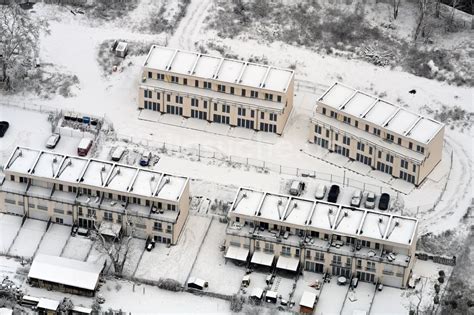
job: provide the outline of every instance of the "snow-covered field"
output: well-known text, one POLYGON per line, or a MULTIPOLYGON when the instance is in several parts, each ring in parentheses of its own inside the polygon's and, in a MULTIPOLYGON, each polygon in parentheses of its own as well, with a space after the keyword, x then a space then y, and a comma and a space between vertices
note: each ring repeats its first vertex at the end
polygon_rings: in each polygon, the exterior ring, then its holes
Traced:
POLYGON ((9 252, 10 255, 23 257, 26 258, 31 258, 34 254, 42 238, 46 231, 47 222, 28 218, 23 225, 9 252))
POLYGON ((18 216, 14 216, 0 213, 0 229, 1 233, 0 242, 0 253, 7 254, 8 250, 12 244, 21 226, 22 218, 18 216))
POLYGON ((70 237, 67 242, 65 246, 61 255, 63 257, 80 260, 85 261, 87 258, 92 246, 93 246, 93 241, 85 237, 77 235, 74 237, 70 237))
POLYGON ((48 230, 44 236, 38 249, 38 253, 49 255, 58 256, 60 255, 70 236, 71 231, 71 227, 63 225, 57 224, 51 224, 48 230))

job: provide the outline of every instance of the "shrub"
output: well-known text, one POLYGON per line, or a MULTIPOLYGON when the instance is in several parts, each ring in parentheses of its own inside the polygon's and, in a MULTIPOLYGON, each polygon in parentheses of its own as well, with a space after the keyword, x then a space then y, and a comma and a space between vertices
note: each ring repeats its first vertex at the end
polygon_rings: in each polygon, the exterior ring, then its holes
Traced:
POLYGON ((444 270, 441 270, 438 272, 439 276, 444 278, 445 277, 445 273, 444 270))
POLYGON ((244 297, 241 296, 237 294, 234 294, 231 299, 230 302, 230 308, 232 312, 241 312, 243 307, 244 301, 244 297))
POLYGON ((435 292, 438 294, 440 291, 440 285, 436 283, 434 286, 435 292))
POLYGON ((439 277, 438 280, 439 283, 442 284, 444 283, 444 277, 439 277))
POLYGON ((181 284, 177 281, 176 280, 167 278, 165 279, 160 278, 158 282, 158 287, 162 289, 176 292, 182 290, 182 288, 181 284))
POLYGON ((434 296, 434 302, 433 300, 434 304, 439 304, 439 296, 437 295, 434 296))

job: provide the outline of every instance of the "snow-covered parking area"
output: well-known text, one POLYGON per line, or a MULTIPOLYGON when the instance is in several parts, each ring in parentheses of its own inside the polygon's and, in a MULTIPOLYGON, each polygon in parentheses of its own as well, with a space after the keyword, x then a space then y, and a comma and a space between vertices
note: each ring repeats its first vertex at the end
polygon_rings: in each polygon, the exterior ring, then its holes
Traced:
POLYGON ((190 272, 204 238, 207 229, 211 221, 209 217, 196 216, 190 215, 176 246, 167 247, 165 244, 157 243, 152 252, 145 251, 140 262, 135 275, 138 279, 158 280, 161 278, 170 278, 178 281, 184 285, 190 272))
POLYGON ((71 227, 59 224, 51 224, 48 230, 44 236, 38 249, 38 253, 49 255, 58 256, 60 255, 67 241, 70 236, 71 231, 71 227))
POLYGON ((213 292, 229 295, 237 293, 240 287, 242 278, 245 274, 246 269, 245 266, 239 266, 230 261, 225 260, 223 253, 220 249, 220 245, 223 244, 225 237, 226 224, 220 223, 218 219, 214 219, 212 222, 201 249, 199 252, 196 262, 191 272, 191 276, 203 279, 209 283, 209 286, 206 290, 213 292))
POLYGON ((9 252, 10 255, 23 257, 26 258, 30 258, 34 255, 37 248, 43 236, 46 231, 47 222, 28 218, 23 225, 9 252))
POLYGON ((22 218, 18 216, 8 215, 0 212, 0 230, 1 234, 0 241, 0 253, 7 253, 7 252, 14 240, 21 226, 22 218))

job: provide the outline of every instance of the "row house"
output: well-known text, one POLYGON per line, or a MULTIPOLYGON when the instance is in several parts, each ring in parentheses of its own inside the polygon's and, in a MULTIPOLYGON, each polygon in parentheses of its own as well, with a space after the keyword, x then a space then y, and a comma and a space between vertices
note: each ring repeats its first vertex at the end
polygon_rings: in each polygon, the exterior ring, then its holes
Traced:
POLYGON ((416 186, 420 185, 442 159, 444 132, 444 125, 438 121, 425 117, 383 100, 339 83, 335 83, 318 99, 309 134, 309 141, 331 151, 367 165, 372 168, 412 183, 416 186))
POLYGON ((138 93, 138 109, 177 115, 204 120, 209 122, 226 124, 235 127, 241 127, 259 131, 271 132, 281 135, 293 106, 294 74, 293 70, 214 56, 153 45, 150 50, 143 67, 141 80, 138 93))
POLYGON ((175 176, 143 168, 86 158, 22 147, 16 147, 4 168, 5 177, 0 188, 0 211, 67 225, 74 225, 86 229, 99 229, 114 236, 118 233, 129 235, 132 231, 136 237, 153 239, 158 242, 176 244, 188 215, 189 207, 189 181, 187 177, 175 176))
POLYGON ((414 265, 418 223, 416 219, 393 214, 385 213, 316 200, 311 200, 279 194, 265 192, 244 188, 240 188, 229 211, 225 243, 226 247, 225 258, 261 266, 266 266, 272 270, 282 270, 299 273, 301 269, 312 272, 324 273, 351 278, 355 277, 362 281, 382 284, 395 287, 405 287, 414 265))

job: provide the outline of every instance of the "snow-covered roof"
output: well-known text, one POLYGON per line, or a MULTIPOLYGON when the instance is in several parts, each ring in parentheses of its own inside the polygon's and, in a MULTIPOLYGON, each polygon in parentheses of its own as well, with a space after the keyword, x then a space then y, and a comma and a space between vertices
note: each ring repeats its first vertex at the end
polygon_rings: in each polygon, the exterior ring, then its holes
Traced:
POLYGON ((55 283, 66 285, 73 287, 90 290, 95 290, 102 270, 104 266, 67 258, 41 254, 37 254, 32 263, 28 276, 28 278, 32 278, 55 283))
POLYGON ((395 133, 409 138, 424 144, 428 144, 435 135, 443 128, 443 124, 430 118, 425 117, 372 95, 367 94, 349 86, 336 82, 320 97, 318 101, 323 104, 343 113, 346 113, 372 123, 395 133))
POLYGON ((161 173, 138 167, 132 166, 94 159, 89 159, 22 147, 16 147, 5 168, 6 172, 10 171, 41 178, 58 180, 77 185, 84 185, 101 188, 105 188, 122 193, 128 193, 145 197, 154 197, 166 200, 175 201, 179 200, 188 181, 187 177, 161 173))
POLYGON ((313 308, 316 301, 316 294, 312 292, 306 291, 303 294, 299 304, 301 306, 309 308, 313 308))
POLYGON ((58 309, 59 305, 59 301, 45 298, 41 298, 38 303, 37 306, 37 308, 42 309, 55 311, 58 309))
POLYGON ((155 45, 153 45, 144 64, 145 68, 173 73, 189 75, 202 78, 242 85, 255 88, 259 88, 282 93, 286 93, 294 74, 294 70, 279 68, 262 64, 256 64, 235 59, 231 59, 202 54, 198 52, 192 52, 155 45))
POLYGON ((381 240, 399 244, 404 246, 411 245, 416 233, 417 219, 413 218, 388 214, 378 211, 359 208, 318 200, 312 200, 281 194, 267 193, 247 188, 240 188, 229 213, 230 216, 240 215, 257 221, 275 221, 282 225, 295 225, 302 229, 306 228, 313 229, 327 233, 332 233, 354 237, 363 237, 368 239, 381 240))

